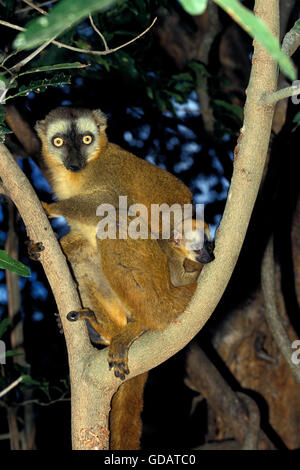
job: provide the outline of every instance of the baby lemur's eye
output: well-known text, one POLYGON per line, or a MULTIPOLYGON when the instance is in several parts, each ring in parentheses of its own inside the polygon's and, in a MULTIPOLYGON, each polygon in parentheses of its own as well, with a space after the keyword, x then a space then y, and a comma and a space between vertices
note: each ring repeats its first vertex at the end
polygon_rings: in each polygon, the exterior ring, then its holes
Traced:
POLYGON ((83 136, 82 141, 83 143, 87 145, 91 144, 93 140, 93 136, 89 134, 87 134, 83 136))
POLYGON ((60 137, 56 137, 52 139, 52 141, 53 145, 57 147, 61 147, 64 143, 64 140, 60 137))

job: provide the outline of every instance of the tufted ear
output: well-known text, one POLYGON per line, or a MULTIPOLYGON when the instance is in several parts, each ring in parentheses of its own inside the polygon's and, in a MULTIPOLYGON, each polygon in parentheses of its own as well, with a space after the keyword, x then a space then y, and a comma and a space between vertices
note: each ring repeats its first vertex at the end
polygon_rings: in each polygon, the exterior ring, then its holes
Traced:
POLYGON ((93 110, 92 112, 96 122, 97 126, 106 128, 107 124, 107 118, 105 114, 99 109, 95 109, 97 110, 93 110))
POLYGON ((41 121, 37 121, 34 127, 35 129, 35 130, 39 136, 40 138, 43 133, 44 135, 45 127, 45 120, 39 120, 41 121))

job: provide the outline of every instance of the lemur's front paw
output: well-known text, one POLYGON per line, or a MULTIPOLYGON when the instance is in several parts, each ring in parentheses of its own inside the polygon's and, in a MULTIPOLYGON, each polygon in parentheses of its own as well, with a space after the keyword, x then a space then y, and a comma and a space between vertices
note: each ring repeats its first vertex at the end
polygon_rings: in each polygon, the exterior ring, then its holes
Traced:
POLYGON ((128 343, 123 343, 118 337, 114 337, 111 341, 109 348, 108 357, 109 368, 112 369, 113 367, 115 376, 121 378, 119 379, 124 380, 126 375, 130 373, 128 366, 128 351, 129 347, 128 343))
POLYGON ((34 242, 31 240, 27 241, 24 243, 27 245, 27 249, 28 253, 30 259, 34 260, 38 260, 40 258, 40 254, 45 248, 42 242, 34 242))

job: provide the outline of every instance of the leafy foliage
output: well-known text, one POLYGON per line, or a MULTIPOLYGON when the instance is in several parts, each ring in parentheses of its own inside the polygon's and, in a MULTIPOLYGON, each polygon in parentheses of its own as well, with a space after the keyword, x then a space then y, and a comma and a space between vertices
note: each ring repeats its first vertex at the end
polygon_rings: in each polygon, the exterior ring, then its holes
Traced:
POLYGON ((102 11, 108 7, 113 3, 113 0, 85 0, 83 3, 82 0, 62 0, 54 7, 49 15, 40 17, 30 22, 26 31, 19 34, 14 43, 15 49, 31 49, 38 46, 44 42, 63 33, 67 29, 78 23, 92 13, 96 11, 102 11))
POLYGON ((33 81, 30 82, 29 85, 24 85, 20 86, 18 90, 15 94, 7 96, 6 101, 10 99, 22 96, 27 96, 31 92, 39 93, 45 91, 50 86, 58 86, 70 83, 70 76, 62 74, 58 74, 50 79, 45 79, 33 81))

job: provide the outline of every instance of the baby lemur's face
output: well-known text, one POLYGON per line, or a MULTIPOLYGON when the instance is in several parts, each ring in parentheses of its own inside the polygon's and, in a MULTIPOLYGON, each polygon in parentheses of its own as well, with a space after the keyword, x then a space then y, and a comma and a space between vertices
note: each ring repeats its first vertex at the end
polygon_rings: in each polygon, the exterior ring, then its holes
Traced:
POLYGON ((50 112, 46 117, 44 121, 39 121, 36 125, 36 129, 40 138, 41 138, 44 150, 48 155, 58 163, 62 163, 66 169, 73 172, 77 172, 83 169, 87 163, 98 155, 100 142, 100 132, 106 128, 106 117, 100 110, 90 111, 91 110, 66 108, 62 108, 58 108, 50 112))
POLYGON ((214 260, 214 256, 213 252, 214 248, 214 244, 211 240, 209 226, 203 221, 194 219, 190 219, 190 227, 188 224, 182 238, 178 236, 176 227, 174 230, 170 242, 174 249, 179 250, 186 259, 197 263, 206 264, 214 260))

